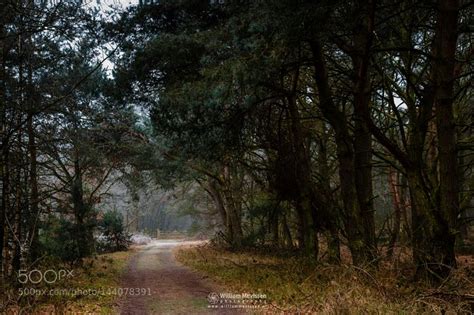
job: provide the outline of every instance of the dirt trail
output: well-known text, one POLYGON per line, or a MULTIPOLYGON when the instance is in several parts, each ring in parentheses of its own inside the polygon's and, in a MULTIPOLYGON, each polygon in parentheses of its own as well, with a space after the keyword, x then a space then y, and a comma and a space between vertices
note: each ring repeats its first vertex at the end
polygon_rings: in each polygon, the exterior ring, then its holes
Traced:
POLYGON ((207 296, 212 292, 221 292, 217 286, 197 273, 179 264, 175 259, 172 251, 175 247, 185 245, 193 245, 193 242, 188 242, 168 240, 159 240, 148 244, 133 257, 122 280, 122 288, 142 288, 149 289, 149 295, 124 295, 119 303, 120 314, 205 314, 242 314, 242 310, 213 310, 208 308, 207 296))

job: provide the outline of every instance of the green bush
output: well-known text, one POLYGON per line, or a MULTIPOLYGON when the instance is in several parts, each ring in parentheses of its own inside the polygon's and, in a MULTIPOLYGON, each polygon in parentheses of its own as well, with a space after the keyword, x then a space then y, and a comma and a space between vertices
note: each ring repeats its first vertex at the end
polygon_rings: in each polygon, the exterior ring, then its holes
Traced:
POLYGON ((94 241, 92 237, 86 239, 78 237, 78 235, 92 235, 94 224, 90 223, 85 225, 80 226, 67 218, 54 216, 49 216, 43 223, 40 229, 39 238, 41 247, 45 254, 49 256, 56 257, 65 262, 74 263, 87 256, 91 255, 94 251, 94 241))
POLYGON ((102 252, 111 252, 125 250, 128 248, 131 243, 130 239, 131 235, 125 231, 122 215, 116 211, 110 211, 105 213, 99 223, 99 230, 101 234, 98 239, 98 250, 102 252))

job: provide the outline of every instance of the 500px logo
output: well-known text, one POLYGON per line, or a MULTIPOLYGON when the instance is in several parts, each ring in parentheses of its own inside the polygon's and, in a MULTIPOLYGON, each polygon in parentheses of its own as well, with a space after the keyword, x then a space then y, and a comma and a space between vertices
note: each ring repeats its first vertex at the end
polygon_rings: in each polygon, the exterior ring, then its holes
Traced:
POLYGON ((62 269, 60 270, 54 270, 50 269, 45 271, 35 269, 30 271, 24 270, 19 270, 17 279, 19 283, 24 284, 30 283, 33 284, 37 284, 43 281, 50 284, 69 278, 73 278, 73 270, 62 269))

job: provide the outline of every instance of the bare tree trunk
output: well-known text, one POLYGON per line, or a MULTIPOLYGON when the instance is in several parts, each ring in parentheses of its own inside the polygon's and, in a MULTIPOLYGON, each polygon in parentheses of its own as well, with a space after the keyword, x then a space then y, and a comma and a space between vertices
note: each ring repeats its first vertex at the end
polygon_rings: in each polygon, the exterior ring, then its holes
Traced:
POLYGON ((278 247, 279 245, 280 240, 279 237, 279 214, 277 210, 275 208, 272 214, 271 212, 270 218, 270 222, 269 223, 271 231, 270 231, 272 235, 272 242, 274 246, 278 247))
POLYGON ((232 202, 228 202, 227 211, 228 215, 228 219, 232 230, 232 236, 233 246, 237 248, 242 246, 243 234, 241 223, 240 211, 239 210, 232 202))
POLYGON ((438 6, 438 17, 434 47, 434 65, 433 73, 434 77, 436 122, 439 158, 440 207, 439 212, 435 214, 438 218, 438 228, 440 233, 439 264, 436 270, 443 278, 450 272, 449 268, 456 266, 454 247, 457 224, 457 218, 459 214, 459 198, 458 169, 456 133, 456 127, 453 114, 454 88, 455 77, 454 72, 456 48, 458 31, 459 0, 440 0, 438 6))
POLYGON ((321 198, 324 204, 320 206, 320 222, 318 222, 324 231, 328 242, 328 258, 329 262, 336 264, 340 263, 340 245, 338 221, 340 214, 336 201, 331 198, 332 192, 330 182, 330 173, 328 161, 327 148, 329 135, 324 121, 318 121, 316 124, 316 128, 319 134, 317 167, 320 178, 322 179, 318 187, 321 187, 321 198))
POLYGON ((392 196, 392 200, 394 212, 393 219, 393 227, 391 233, 390 239, 388 245, 388 250, 387 254, 389 258, 393 257, 394 249, 396 243, 399 237, 400 232, 401 216, 401 203, 402 203, 399 191, 399 182, 397 173, 392 166, 389 171, 389 183, 390 191, 392 196))
MULTIPOLYGON (((34 124, 34 100, 35 102, 34 94, 32 66, 30 60, 28 70, 28 106, 29 108, 27 120, 28 147, 29 159, 29 184, 30 188, 29 201, 28 226, 29 247, 30 259, 34 262, 39 256, 38 226, 39 224, 39 198, 37 174, 37 158, 36 135, 34 124)), ((31 38, 29 38, 29 42, 31 43, 31 38)), ((30 50, 30 59, 32 53, 30 50)))
POLYGON ((242 178, 239 178, 239 174, 234 174, 233 169, 226 165, 223 169, 222 195, 225 206, 226 220, 231 237, 232 246, 237 248, 242 246, 243 234, 241 222, 241 209, 242 205, 241 190, 240 186, 242 178))
MULTIPOLYGON (((8 186, 7 172, 8 164, 8 143, 6 135, 6 117, 5 82, 6 77, 5 73, 6 69, 5 60, 6 53, 3 41, 0 41, 1 48, 0 53, 1 62, 0 75, 0 105, 1 115, 0 119, 1 145, 0 172, 2 188, 1 190, 2 194, 1 198, 0 219, 0 279, 3 279, 3 257, 5 225, 6 202, 8 186)), ((0 36, 4 37, 5 33, 4 28, 4 22, 0 19, 0 36)))
POLYGON ((285 236, 286 244, 289 248, 292 248, 293 246, 293 240, 290 229, 288 225, 286 213, 282 216, 283 234, 285 236))
MULTIPOLYGON (((208 191, 215 204, 217 210, 220 216, 222 224, 227 228, 225 229, 229 230, 229 228, 227 225, 227 216, 223 200, 221 194, 218 189, 217 185, 216 180, 210 179, 208 182, 207 192, 208 191)), ((226 234, 230 234, 228 233, 231 231, 227 231, 226 234)))
POLYGON ((403 222, 403 230, 405 233, 408 240, 412 239, 412 226, 411 222, 409 218, 411 215, 411 207, 410 198, 407 180, 405 175, 403 175, 400 180, 401 185, 400 187, 401 209, 401 215, 403 222))
MULTIPOLYGON (((12 263, 13 271, 18 271, 20 268, 22 252, 22 243, 23 239, 22 234, 22 223, 23 219, 22 212, 23 197, 22 190, 22 180, 21 157, 19 156, 17 163, 15 178, 15 201, 13 229, 13 259, 12 263)), ((19 142, 21 138, 21 132, 19 132, 19 142)), ((21 151, 16 154, 20 155, 21 151)))
POLYGON ((2 141, 2 158, 1 162, 2 174, 2 196, 0 214, 0 270, 2 273, 2 278, 4 275, 5 265, 4 254, 4 250, 6 249, 4 245, 6 237, 5 236, 7 229, 5 229, 6 224, 5 219, 7 210, 9 207, 9 187, 10 183, 9 179, 10 175, 9 166, 9 145, 4 138, 2 141))
POLYGON ((39 255, 38 229, 39 217, 39 198, 37 176, 37 162, 36 151, 35 134, 33 124, 33 120, 30 114, 28 118, 27 126, 29 141, 28 145, 30 162, 29 183, 30 189, 28 222, 29 226, 29 237, 31 260, 36 260, 39 255))
POLYGON ((290 122, 292 153, 295 159, 294 168, 294 175, 297 185, 297 194, 295 202, 296 209, 299 221, 298 229, 299 233, 298 241, 300 246, 307 255, 317 257, 319 246, 317 238, 317 232, 315 223, 317 214, 317 209, 313 206, 312 199, 315 198, 312 191, 311 170, 311 164, 309 150, 305 144, 305 137, 301 122, 301 118, 297 106, 296 91, 299 78, 299 70, 297 70, 292 81, 293 82, 292 91, 287 98, 287 103, 290 122))
POLYGON ((355 30, 354 39, 354 50, 351 55, 353 63, 355 78, 353 89, 354 99, 354 120, 355 125, 354 136, 354 150, 355 182, 360 210, 360 215, 363 222, 365 245, 369 248, 368 257, 370 261, 375 262, 377 255, 377 247, 375 235, 375 228, 373 200, 372 173, 372 136, 364 119, 363 113, 369 110, 369 106, 371 93, 371 87, 370 80, 368 76, 370 63, 372 41, 374 28, 375 4, 374 0, 363 0, 358 2, 358 9, 362 12, 355 30))
POLYGON ((76 153, 74 164, 74 176, 71 189, 71 194, 76 225, 77 241, 76 241, 78 253, 78 258, 81 259, 88 256, 92 253, 92 246, 93 238, 92 231, 88 224, 90 207, 84 200, 82 169, 80 165, 79 158, 76 153))
POLYGON ((314 75, 319 94, 320 106, 321 111, 325 118, 329 121, 335 132, 336 150, 339 167, 339 176, 341 189, 341 193, 344 207, 343 219, 345 230, 347 234, 348 240, 353 262, 356 265, 363 265, 372 260, 372 255, 373 249, 371 245, 366 243, 366 230, 364 227, 366 223, 360 216, 361 212, 356 187, 356 179, 352 138, 349 133, 346 120, 345 114, 337 109, 333 101, 331 91, 329 87, 328 74, 321 45, 316 39, 310 42, 315 70, 314 75))
POLYGON ((242 245, 243 235, 241 220, 241 208, 242 206, 241 193, 235 186, 234 181, 242 180, 233 175, 229 166, 225 166, 219 179, 215 178, 209 178, 207 185, 203 186, 213 200, 220 217, 222 223, 225 229, 225 236, 232 247, 239 247, 242 245))

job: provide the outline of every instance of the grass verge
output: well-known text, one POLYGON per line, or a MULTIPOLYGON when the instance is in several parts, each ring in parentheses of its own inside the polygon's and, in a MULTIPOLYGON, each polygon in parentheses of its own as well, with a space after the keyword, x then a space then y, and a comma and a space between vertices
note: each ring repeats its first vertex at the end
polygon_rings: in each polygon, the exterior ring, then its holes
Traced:
POLYGON ((281 313, 353 314, 469 314, 474 311, 474 292, 472 264, 463 264, 445 281, 436 288, 423 283, 413 283, 410 264, 383 262, 377 270, 367 270, 348 265, 331 265, 320 262, 316 263, 288 252, 251 250, 232 252, 207 245, 203 246, 179 249, 176 253, 178 261, 208 276, 234 293, 265 293, 270 303, 270 312, 281 313))
MULTIPOLYGON (((48 270, 55 270, 47 272, 49 279, 54 279, 54 273, 59 274, 59 270, 72 270, 72 276, 65 276, 51 283, 47 283, 43 280, 36 284, 29 282, 17 288, 11 288, 6 292, 7 296, 6 314, 115 314, 116 301, 119 296, 120 278, 128 263, 130 257, 136 252, 133 248, 127 251, 104 254, 85 260, 81 266, 71 267, 52 262, 48 265, 44 264, 37 268, 43 275, 48 270)), ((34 282, 39 281, 39 273, 36 271, 34 282)))

